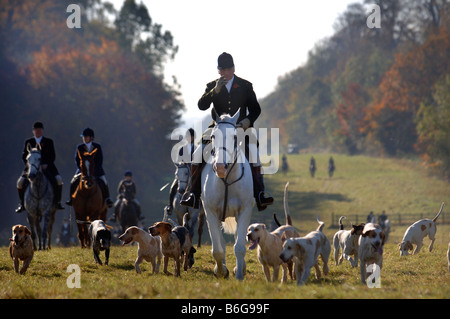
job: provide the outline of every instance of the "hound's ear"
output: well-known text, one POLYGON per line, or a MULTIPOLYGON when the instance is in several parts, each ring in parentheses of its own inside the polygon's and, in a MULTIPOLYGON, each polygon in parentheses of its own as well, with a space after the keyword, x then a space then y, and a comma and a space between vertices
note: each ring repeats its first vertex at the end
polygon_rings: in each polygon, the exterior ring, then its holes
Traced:
POLYGON ((305 254, 305 250, 304 247, 297 242, 295 244, 296 248, 301 255, 304 255, 305 254))
POLYGON ((36 143, 36 147, 38 150, 39 151, 43 150, 42 149, 41 145, 38 143, 36 143))
POLYGON ((29 228, 25 226, 24 229, 25 227, 25 232, 26 234, 31 235, 31 231, 28 229, 29 228))
POLYGON ((27 143, 27 144, 26 148, 28 153, 31 152, 32 147, 31 147, 30 143, 27 143))
POLYGON ((172 226, 168 223, 166 223, 165 225, 164 223, 164 228, 169 232, 173 231, 172 230, 172 226))
POLYGON ((407 250, 413 250, 414 248, 409 240, 408 242, 407 240, 407 243, 405 247, 407 250))

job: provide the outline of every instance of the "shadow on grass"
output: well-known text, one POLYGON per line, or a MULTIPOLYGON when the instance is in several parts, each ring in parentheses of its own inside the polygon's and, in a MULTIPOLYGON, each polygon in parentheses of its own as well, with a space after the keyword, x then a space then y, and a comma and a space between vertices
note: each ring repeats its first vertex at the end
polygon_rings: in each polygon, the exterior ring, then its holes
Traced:
MULTIPOLYGON (((340 193, 322 193, 314 191, 299 192, 289 189, 288 200, 289 208, 291 215, 294 219, 301 214, 302 218, 310 218, 311 216, 315 219, 316 214, 320 214, 320 210, 326 201, 347 202, 351 202, 354 200, 340 193)), ((270 223, 272 220, 272 214, 275 210, 282 217, 284 210, 283 206, 284 188, 281 184, 276 186, 274 184, 276 190, 271 193, 275 200, 275 204, 263 212, 259 212, 261 219, 261 217, 270 223)))

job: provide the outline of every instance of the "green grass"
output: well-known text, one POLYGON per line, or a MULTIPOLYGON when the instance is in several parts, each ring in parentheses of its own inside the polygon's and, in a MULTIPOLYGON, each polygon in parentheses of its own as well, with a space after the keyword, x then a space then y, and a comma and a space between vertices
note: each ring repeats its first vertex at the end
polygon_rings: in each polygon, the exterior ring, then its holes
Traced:
MULTIPOLYGON (((247 273, 244 282, 239 282, 233 278, 227 279, 216 279, 213 274, 214 265, 209 246, 202 247, 197 253, 196 264, 179 278, 162 274, 152 275, 150 264, 144 262, 141 274, 135 274, 134 261, 136 257, 136 247, 113 247, 109 266, 101 266, 94 264, 92 252, 78 247, 68 248, 54 248, 50 251, 37 252, 28 272, 21 276, 13 271, 12 262, 6 255, 6 248, 2 248, 4 252, 0 258, 0 298, 86 298, 90 299, 105 298, 169 298, 182 299, 227 298, 231 299, 248 298, 280 298, 284 299, 299 298, 446 298, 450 297, 449 275, 445 258, 446 248, 442 245, 436 245, 432 253, 423 250, 419 255, 399 258, 397 246, 391 243, 385 247, 384 266, 381 272, 381 289, 370 289, 359 282, 359 268, 351 268, 348 262, 336 267, 333 258, 330 259, 330 273, 319 281, 314 278, 314 270, 305 286, 299 287, 292 280, 283 286, 279 283, 266 283, 260 266, 257 260, 255 251, 248 251, 246 258, 247 264, 247 273), (66 270, 71 263, 77 263, 81 269, 81 288, 68 288, 66 282, 69 275, 66 270)), ((228 269, 233 269, 235 261, 231 248, 227 250, 228 269)), ((173 262, 168 270, 173 271, 173 262)))
MULTIPOLYGON (((0 247, 0 298, 189 298, 193 299, 214 298, 370 298, 448 298, 450 294, 450 274, 447 269, 446 254, 450 230, 450 224, 443 225, 441 221, 448 220, 450 184, 428 176, 419 163, 413 161, 371 158, 360 156, 350 157, 333 154, 337 168, 334 178, 328 178, 326 171, 329 155, 316 154, 318 170, 314 179, 309 176, 308 167, 310 155, 293 155, 288 157, 291 170, 286 176, 280 173, 265 177, 266 187, 276 199, 275 205, 263 212, 253 212, 252 222, 264 222, 270 224, 273 212, 277 211, 279 219, 283 221, 282 197, 285 181, 290 180, 289 205, 294 224, 303 235, 318 227, 314 217, 318 214, 326 224, 325 233, 331 242, 336 229, 330 228, 332 212, 337 217, 347 214, 346 227, 357 217, 361 223, 372 209, 377 216, 384 209, 391 219, 399 213, 423 213, 425 217, 433 217, 444 200, 447 204, 438 222, 437 238, 432 253, 428 252, 429 238, 424 239, 424 246, 418 255, 400 258, 397 245, 408 225, 393 225, 390 239, 384 249, 384 266, 381 272, 381 289, 371 289, 360 283, 359 268, 353 269, 345 260, 341 266, 334 266, 334 257, 330 256, 330 274, 319 280, 314 279, 314 269, 305 286, 299 287, 292 280, 282 286, 278 283, 267 284, 255 251, 246 251, 247 273, 244 281, 218 279, 213 276, 214 263, 211 254, 211 246, 205 245, 198 250, 194 267, 177 279, 163 274, 152 275, 150 263, 143 263, 143 273, 137 275, 134 269, 137 247, 125 247, 115 246, 111 249, 110 266, 95 265, 91 249, 53 247, 51 251, 37 251, 28 271, 23 277, 16 274, 7 247, 0 247), (78 264, 81 269, 81 289, 69 289, 65 283, 69 274, 66 270, 69 264, 78 264)), ((230 271, 234 268, 235 260, 231 241, 227 248, 227 266, 230 271)), ((173 261, 168 269, 173 272, 173 261)))

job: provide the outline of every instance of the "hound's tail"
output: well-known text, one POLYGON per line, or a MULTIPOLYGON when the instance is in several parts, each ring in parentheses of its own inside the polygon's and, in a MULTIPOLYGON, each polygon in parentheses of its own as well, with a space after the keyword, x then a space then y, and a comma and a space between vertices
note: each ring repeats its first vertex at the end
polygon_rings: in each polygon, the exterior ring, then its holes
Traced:
POLYGON ((343 223, 342 225, 342 220, 347 217, 343 216, 341 216, 339 219, 339 230, 343 230, 344 228, 343 223))
POLYGON ((79 224, 83 224, 90 225, 91 223, 91 221, 87 220, 88 221, 83 221, 76 219, 76 223, 79 224))
POLYGON ((437 215, 433 218, 433 222, 437 222, 436 221, 441 214, 444 206, 444 202, 442 202, 441 205, 440 210, 437 215))
MULTIPOLYGON (((288 191, 289 181, 285 185, 283 202, 284 204, 285 222, 287 226, 288 225, 292 226, 292 221, 289 210, 288 203, 288 191)), ((276 216, 276 214, 274 211, 273 216, 274 221, 278 227, 282 226, 280 222, 278 220, 276 216)))
POLYGON ((282 226, 280 222, 278 220, 276 216, 276 215, 275 211, 273 214, 273 218, 275 223, 277 226, 278 227, 282 226))
POLYGON ((323 228, 325 224, 324 222, 320 221, 319 216, 317 216, 317 221, 319 224, 318 228, 315 230, 318 231, 323 232, 323 228))
POLYGON ((284 211, 285 215, 286 225, 292 225, 292 222, 289 210, 288 203, 288 191, 289 181, 288 181, 285 186, 284 193, 284 211))
POLYGON ((189 224, 190 217, 189 213, 185 213, 183 216, 183 225, 181 225, 187 229, 189 234, 192 240, 193 236, 193 229, 191 232, 191 228, 189 224))

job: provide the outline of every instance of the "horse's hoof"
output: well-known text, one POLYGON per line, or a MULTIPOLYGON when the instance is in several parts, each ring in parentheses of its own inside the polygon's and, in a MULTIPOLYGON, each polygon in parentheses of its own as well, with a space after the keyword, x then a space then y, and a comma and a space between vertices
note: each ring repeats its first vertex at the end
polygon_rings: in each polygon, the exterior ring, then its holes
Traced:
POLYGON ((218 271, 218 266, 216 265, 214 269, 214 275, 217 277, 223 277, 224 279, 228 279, 229 277, 229 272, 226 266, 223 266, 225 273, 226 274, 220 274, 219 276, 218 271))

